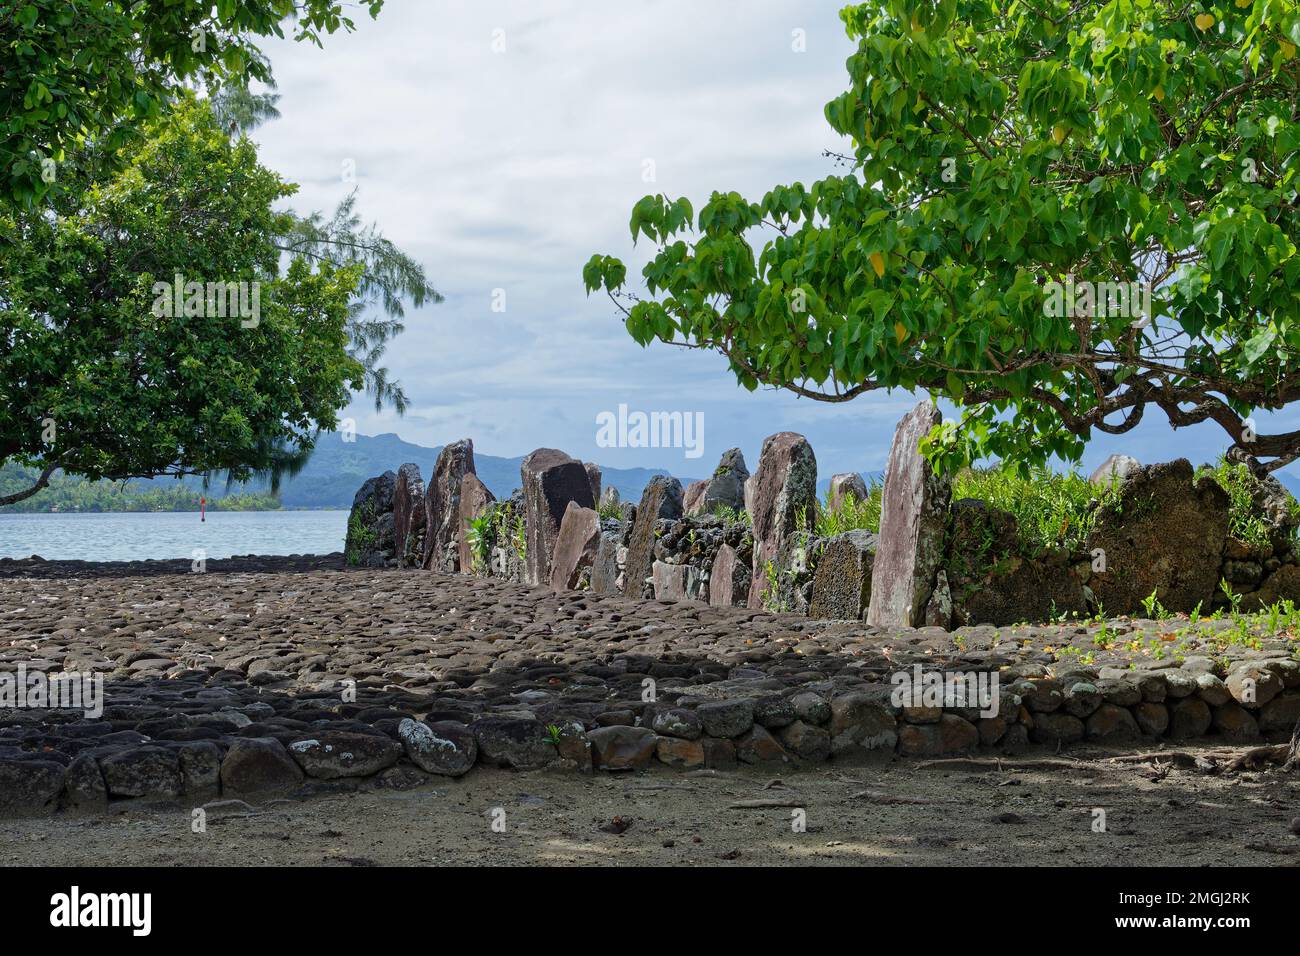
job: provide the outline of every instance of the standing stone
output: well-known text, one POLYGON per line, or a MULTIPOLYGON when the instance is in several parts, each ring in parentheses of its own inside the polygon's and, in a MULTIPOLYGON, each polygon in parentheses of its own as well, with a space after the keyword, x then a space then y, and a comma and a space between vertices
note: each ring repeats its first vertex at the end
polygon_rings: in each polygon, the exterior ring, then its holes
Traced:
POLYGON ((449 444, 442 449, 427 487, 425 500, 426 516, 425 544, 423 562, 424 568, 439 571, 457 571, 459 563, 459 550, 450 562, 447 556, 449 547, 458 535, 460 526, 460 495, 463 476, 476 472, 472 440, 464 439, 449 444))
POLYGON ((869 499, 869 490, 861 475, 857 473, 843 473, 832 476, 830 483, 828 508, 832 511, 836 511, 844 500, 851 498, 860 503, 869 499))
POLYGON ((752 479, 751 511, 754 546, 752 575, 748 599, 750 608, 761 608, 767 582, 767 563, 772 562, 779 570, 786 561, 788 548, 793 542, 796 532, 809 530, 816 514, 816 461, 811 446, 804 437, 792 432, 780 432, 764 440, 757 470, 752 479))
POLYGON ((1110 613, 1136 613, 1153 590, 1166 610, 1188 612, 1199 604, 1209 608, 1218 582, 1229 522, 1229 498, 1220 485, 1208 474, 1193 482, 1193 468, 1186 458, 1142 468, 1130 474, 1119 487, 1119 501, 1106 504, 1099 509, 1085 549, 1095 555, 1097 548, 1104 552, 1105 570, 1091 573, 1088 583, 1098 602, 1110 613))
POLYGON ((751 569, 741 560, 736 550, 728 544, 722 544, 716 555, 710 572, 709 587, 709 603, 716 606, 733 607, 747 607, 752 574, 751 569))
POLYGON ((660 600, 683 601, 698 601, 703 599, 704 579, 699 569, 690 565, 675 565, 655 560, 652 569, 652 579, 655 599, 660 600))
POLYGON ((383 566, 394 550, 392 514, 397 475, 390 470, 381 475, 367 479, 355 495, 349 516, 345 544, 345 557, 348 564, 356 566, 383 566))
POLYGON ((946 629, 950 628, 952 621, 953 611, 951 595, 945 571, 941 569, 936 573, 935 584, 927 602, 924 614, 924 625, 929 626, 940 627, 946 629))
POLYGON ((551 562, 550 585, 556 592, 577 588, 582 572, 590 568, 594 561, 601 535, 600 519, 597 511, 569 501, 558 531, 551 562))
POLYGON ((1122 480, 1141 468, 1140 462, 1129 456, 1121 454, 1112 454, 1106 458, 1090 476, 1089 481, 1093 484, 1102 484, 1110 482, 1114 478, 1122 480))
POLYGON ((521 479, 524 501, 526 547, 525 566, 525 583, 532 585, 546 584, 550 582, 551 561, 560 526, 569 503, 576 502, 581 508, 594 509, 595 505, 589 477, 583 464, 560 450, 541 448, 529 454, 521 463, 521 479))
POLYGON ((602 532, 597 543, 595 556, 592 565, 590 591, 599 594, 612 594, 619 590, 617 582, 619 570, 618 557, 619 545, 619 534, 615 532, 602 532))
POLYGON ((744 508, 747 514, 752 516, 753 512, 753 507, 754 491, 756 480, 754 476, 750 476, 744 480, 743 487, 743 494, 744 508))
POLYGON ((684 514, 689 515, 698 513, 704 509, 704 502, 708 491, 709 481, 705 480, 697 480, 686 487, 684 495, 684 514))
POLYGON ((739 448, 733 448, 724 452, 712 477, 709 481, 702 505, 704 512, 712 512, 718 507, 723 506, 737 511, 746 507, 746 483, 750 477, 743 455, 739 448))
POLYGON ((612 485, 603 488, 599 502, 601 509, 607 509, 612 510, 618 508, 620 504, 621 497, 617 487, 612 485))
POLYGON ((872 570, 878 544, 876 535, 867 530, 855 529, 831 538, 819 560, 813 578, 809 617, 844 620, 861 620, 869 601, 871 593, 872 570))
POLYGON ((593 502, 598 504, 601 500, 602 490, 602 473, 599 465, 593 462, 584 462, 584 468, 588 476, 593 502))
POLYGON ((683 513, 683 491, 680 482, 674 476, 656 475, 647 483, 633 523, 625 568, 624 595, 633 598, 641 598, 646 579, 651 576, 654 553, 656 523, 659 518, 674 519, 680 518, 683 513))
MULTIPOLYGON (((475 573, 474 560, 468 534, 471 522, 496 501, 493 495, 473 471, 463 475, 459 499, 459 567, 462 573, 475 573)), ((478 573, 486 575, 490 570, 484 566, 478 573)))
POLYGON ((395 485, 393 507, 395 552, 400 564, 418 566, 423 563, 422 540, 426 514, 424 504, 425 489, 418 464, 406 463, 399 468, 395 485))
POLYGON ((868 624, 881 627, 914 626, 922 619, 943 555, 944 534, 951 491, 947 477, 935 474, 919 450, 919 443, 941 420, 940 412, 928 401, 921 401, 902 419, 895 430, 884 481, 879 539, 873 569, 871 594, 866 620, 868 624))

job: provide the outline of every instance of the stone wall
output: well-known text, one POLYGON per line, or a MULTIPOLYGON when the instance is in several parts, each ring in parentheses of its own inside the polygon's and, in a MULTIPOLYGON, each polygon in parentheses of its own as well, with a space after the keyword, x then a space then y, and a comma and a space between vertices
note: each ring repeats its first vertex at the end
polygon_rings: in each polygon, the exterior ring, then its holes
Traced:
MULTIPOLYGON (((879 533, 857 529, 828 538, 817 537, 816 459, 805 438, 785 431, 769 438, 752 477, 738 448, 726 451, 712 478, 684 489, 674 477, 658 476, 647 485, 639 504, 621 503, 612 487, 598 501, 599 469, 553 449, 539 449, 524 459, 520 490, 498 503, 473 475, 472 442, 455 442, 426 491, 414 464, 369 480, 358 492, 349 522, 348 559, 353 564, 394 567, 423 565, 530 584, 664 600, 681 600, 856 620, 887 627, 1002 625, 1077 616, 1209 611, 1235 604, 1244 611, 1300 598, 1300 566, 1295 549, 1296 518, 1289 494, 1272 477, 1256 480, 1252 512, 1268 534, 1266 546, 1231 537, 1228 494, 1209 476, 1196 478, 1187 460, 1143 467, 1131 458, 1112 456, 1092 478, 1099 486, 1088 536, 1073 548, 1029 548, 1013 515, 976 498, 951 501, 947 479, 932 474, 917 450, 920 439, 938 420, 937 410, 924 401, 900 423, 888 460, 879 533), (416 500, 422 489, 428 504, 422 524, 416 500)), ((831 501, 859 498, 868 492, 856 475, 834 478, 831 501)))

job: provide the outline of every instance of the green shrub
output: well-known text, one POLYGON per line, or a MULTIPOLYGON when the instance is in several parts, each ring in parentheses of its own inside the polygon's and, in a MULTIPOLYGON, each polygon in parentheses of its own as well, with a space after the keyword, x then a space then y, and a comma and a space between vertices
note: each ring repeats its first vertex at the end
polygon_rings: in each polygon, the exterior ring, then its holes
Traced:
POLYGON ((829 490, 818 513, 814 533, 817 537, 831 537, 852 530, 867 530, 878 533, 879 529, 882 494, 882 485, 873 481, 869 487, 867 499, 862 501, 851 495, 844 496, 835 508, 831 508, 831 498, 829 490))
POLYGON ((1097 508, 1089 508, 1089 502, 1097 498, 1102 505, 1118 500, 1118 481, 1102 486, 1092 484, 1085 476, 1072 472, 1058 474, 1039 470, 1024 478, 1011 469, 995 468, 965 469, 956 476, 953 483, 953 500, 976 498, 1015 516, 1022 545, 1030 555, 1048 547, 1064 546, 1074 548, 1080 547, 1093 527, 1097 508))
MULTIPOLYGON (((1254 496, 1259 484, 1245 464, 1230 464, 1221 456, 1214 465, 1203 465, 1197 471, 1197 478, 1208 474, 1224 489, 1229 498, 1229 532, 1233 537, 1252 545, 1266 547, 1270 546, 1269 525, 1255 507, 1254 496)), ((1291 502, 1292 515, 1300 522, 1300 503, 1292 497, 1291 502)))

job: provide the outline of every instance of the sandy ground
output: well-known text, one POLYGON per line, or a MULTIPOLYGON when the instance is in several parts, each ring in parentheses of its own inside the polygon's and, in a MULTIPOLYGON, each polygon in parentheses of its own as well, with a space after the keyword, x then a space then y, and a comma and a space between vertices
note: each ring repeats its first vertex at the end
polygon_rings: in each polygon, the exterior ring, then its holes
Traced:
POLYGON ((1235 866, 1295 866, 1300 859, 1300 840, 1288 830, 1300 810, 1300 779, 1275 772, 1220 778, 1180 769, 1031 754, 996 766, 994 759, 841 768, 789 774, 781 781, 754 771, 578 776, 479 770, 465 778, 409 791, 366 791, 248 809, 238 805, 212 806, 204 833, 193 832, 190 808, 132 811, 109 817, 61 818, 0 822, 9 865, 328 865, 836 865, 1235 866), (806 811, 806 832, 794 832, 793 814, 806 811), (734 807, 745 801, 771 801, 795 806, 734 807), (1105 832, 1094 832, 1095 809, 1105 810, 1105 832), (616 834, 615 817, 631 825, 616 834))

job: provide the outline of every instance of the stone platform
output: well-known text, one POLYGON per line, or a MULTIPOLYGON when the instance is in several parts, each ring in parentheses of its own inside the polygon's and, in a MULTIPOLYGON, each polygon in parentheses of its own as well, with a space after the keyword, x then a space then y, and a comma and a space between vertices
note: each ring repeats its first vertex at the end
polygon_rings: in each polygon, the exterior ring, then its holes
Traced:
POLYGON ((24 670, 102 674, 106 698, 102 716, 22 707, 0 708, 0 813, 21 814, 159 804, 195 806, 214 798, 301 794, 367 785, 405 788, 481 765, 585 771, 725 767, 738 763, 784 766, 982 751, 996 753, 1093 741, 1149 749, 1175 739, 1237 743, 1286 738, 1300 716, 1300 644, 1284 620, 1079 621, 1042 626, 888 629, 743 609, 531 588, 494 579, 415 571, 350 569, 333 556, 210 560, 205 573, 190 573, 188 561, 119 564, 0 560, 0 674, 24 670), (998 675, 997 714, 960 702, 897 704, 894 682, 916 666, 957 675, 998 675))

